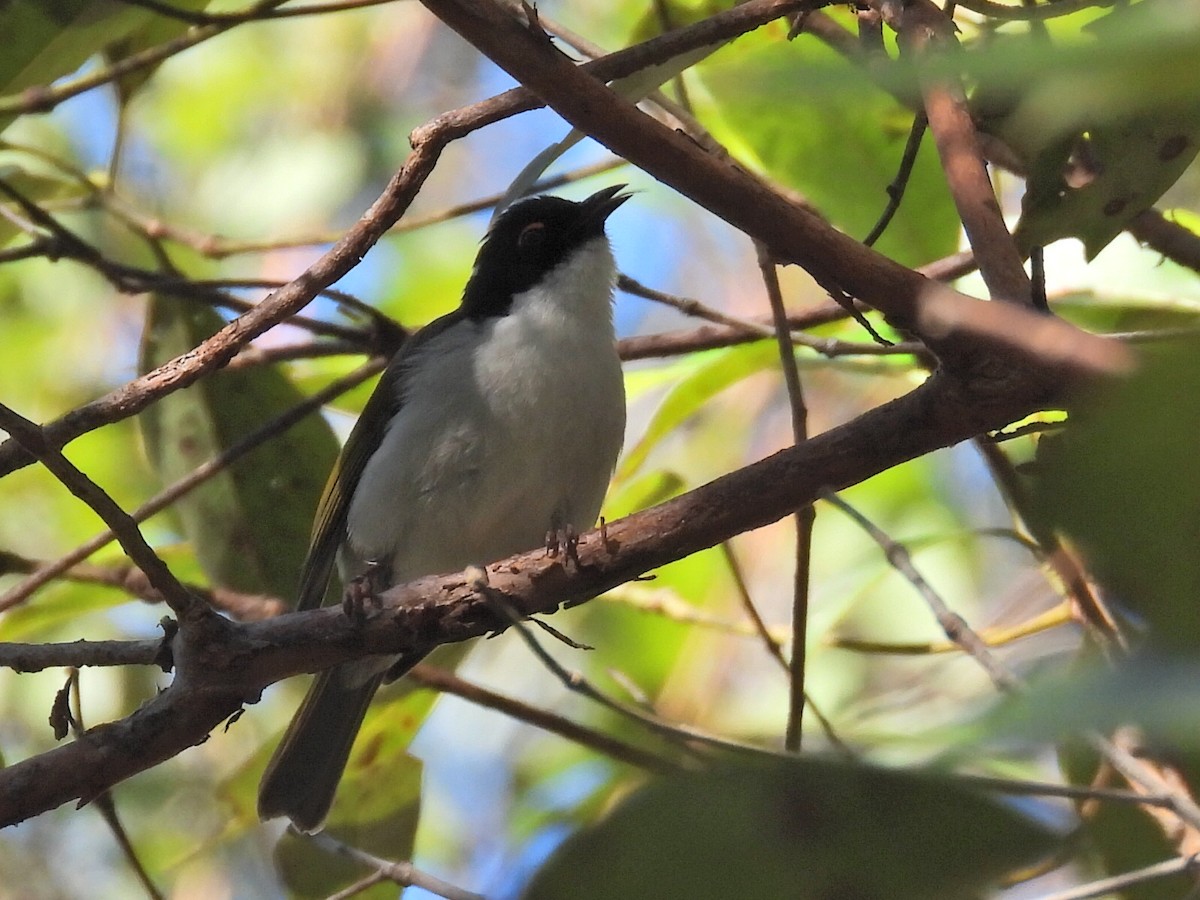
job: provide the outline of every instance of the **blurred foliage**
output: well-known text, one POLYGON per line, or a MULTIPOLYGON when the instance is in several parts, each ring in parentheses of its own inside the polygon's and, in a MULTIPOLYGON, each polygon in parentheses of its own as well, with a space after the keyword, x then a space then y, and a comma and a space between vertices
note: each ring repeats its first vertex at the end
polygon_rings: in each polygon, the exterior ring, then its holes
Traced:
POLYGON ((1018 812, 968 792, 949 782, 864 766, 813 760, 774 760, 769 763, 725 763, 705 772, 663 779, 630 796, 602 822, 573 836, 521 895, 532 900, 568 897, 590 900, 644 895, 649 883, 654 896, 667 898, 788 897, 805 900, 850 896, 864 900, 933 900, 968 896, 1011 867, 1030 862, 1051 849, 1054 839, 1018 812), (896 812, 902 810, 905 824, 898 828, 896 812))
POLYGON ((1200 530, 1200 475, 1193 467, 1196 435, 1200 434, 1200 407, 1193 403, 1163 403, 1165 397, 1195 397, 1200 391, 1200 345, 1190 339, 1147 353, 1143 369, 1075 415, 1072 428, 1059 440, 1043 442, 1038 475, 1039 514, 1077 540, 1088 556, 1098 577, 1147 627, 1147 639, 1157 649, 1174 654, 1196 655, 1200 638, 1200 557, 1195 550, 1200 530))
MULTIPOLYGON (((797 867, 842 896, 925 896, 976 891, 1050 845, 1041 826, 945 780, 830 762, 727 767, 659 782, 621 762, 479 707, 395 684, 370 714, 332 818, 346 840, 497 897, 579 885, 671 897, 663 859, 686 854, 693 870, 737 881, 722 896, 792 896, 797 867), (829 829, 801 828, 806 809, 829 829)), ((290 279, 365 209, 406 156, 408 131, 440 112, 495 94, 511 82, 415 4, 396 4, 237 26, 121 84, 88 91, 44 113, 0 118, 0 176, 114 261, 204 279, 290 279)), ((1072 668, 1081 639, 1065 626, 997 650, 1008 666, 1037 679, 1025 699, 999 705, 975 662, 958 653, 904 657, 855 653, 827 646, 834 635, 891 643, 943 639, 911 586, 847 517, 820 507, 814 536, 807 686, 814 702, 860 760, 913 767, 937 759, 1005 774, 1085 783, 1095 760, 1067 751, 1064 774, 1046 766, 1046 749, 1083 730, 1137 724, 1188 762, 1196 753, 1196 480, 1190 465, 1200 384, 1192 345, 1154 346, 1143 373, 1080 411, 1060 438, 1019 437, 1002 445, 1014 461, 1034 466, 1035 512, 1070 538, 1131 621, 1146 629, 1145 655, 1167 649, 1186 662, 1116 674, 1072 668)), ((1087 249, 1059 241, 1045 254, 1056 312, 1094 331, 1195 330, 1200 294, 1197 274, 1114 234, 1169 187, 1174 219, 1196 229, 1198 16, 1194 5, 1145 0, 1030 25, 958 18, 964 52, 939 65, 966 77, 981 125, 1004 142, 1032 176, 1025 200, 1015 179, 999 178, 1000 198, 1030 244, 1076 235, 1087 249), (1101 164, 1085 187, 1064 186, 1082 151, 1101 164), (1186 143, 1167 160, 1161 151, 1178 134, 1186 143), (1096 216, 1119 195, 1120 214, 1096 216)), ((731 42, 667 87, 743 165, 806 197, 827 220, 861 239, 884 210, 914 116, 913 68, 903 59, 863 65, 777 23, 731 42)), ((788 678, 751 629, 725 554, 713 548, 552 620, 591 653, 554 644, 551 652, 617 698, 651 705, 660 716, 773 751, 783 735, 788 678)), ((301 690, 285 683, 209 742, 119 786, 113 796, 147 869, 173 896, 278 896, 304 881, 308 892, 333 890, 318 850, 253 819, 254 784, 301 690)), ((187 351, 222 319, 174 296, 127 296, 77 261, 0 256, 0 403, 47 422, 135 377, 142 345, 147 367, 187 351), (170 343, 151 327, 170 320, 180 331, 170 343)), ((773 340, 628 365, 630 433, 604 514, 611 519, 678 494, 790 444, 790 421, 773 340)), ((965 446, 929 454, 849 489, 844 496, 909 549, 923 574, 974 627, 1013 625, 1060 603, 1059 585, 1009 532, 1015 521, 977 452, 965 446)), ((176 573, 188 581, 285 595, 333 446, 365 403, 369 384, 331 403, 324 424, 312 418, 214 485, 224 505, 251 511, 244 530, 194 497, 142 527, 176 573), (281 470, 305 485, 279 493, 281 470)), ((352 353, 221 373, 138 416, 72 441, 66 454, 129 510, 273 414, 361 363, 352 353), (191 440, 176 417, 198 422, 191 440)), ((638 191, 610 227, 621 267, 639 281, 746 318, 768 310, 749 241, 634 170, 561 190, 571 197, 620 179, 638 191)), ((0 6, 0 34, 20 36, 0 59, 0 96, 54 85, 187 30, 184 24, 117 0, 14 0, 0 6)), ((0 840, 1 897, 133 897, 139 889, 98 815, 62 808, 23 825, 0 840)), ((338 286, 415 327, 455 306, 489 211, 389 235, 338 286)), ((568 129, 544 110, 499 123, 448 148, 406 220, 502 192, 527 161, 568 129)), ((114 588, 60 579, 0 615, 0 641, 155 637, 163 611, 114 588)), ((566 692, 512 635, 477 643, 461 672, 488 687, 669 757, 679 748, 627 719, 566 692)), ((101 530, 101 523, 38 466, 0 478, 0 549, 33 560, 54 559, 101 530)), ((926 376, 906 357, 826 356, 798 348, 811 432, 823 431, 908 390, 926 376)), ((962 239, 933 145, 927 138, 880 250, 908 265, 956 251, 962 239)), ((539 3, 540 13, 612 48, 723 8, 715 3, 561 2, 539 3)), ((728 548, 772 633, 789 628, 794 534, 786 521, 738 537, 728 548)), ((45 718, 62 673, 0 674, 0 756, 12 763, 54 746, 45 718)), ((1106 806, 1077 862, 1079 879, 1147 863, 1170 848, 1139 811, 1106 806)), ((127 715, 167 680, 160 672, 106 668, 82 675, 87 724, 127 715)), ((677 312, 621 295, 615 311, 622 336, 694 326, 677 312)), ((781 272, 790 309, 825 299, 802 272, 781 272)), ((292 323, 258 339, 261 350, 307 342, 310 332, 292 323)), ((566 153, 558 172, 607 158, 588 140, 566 153)), ((21 218, 0 217, 0 253, 25 244, 21 218)), ((867 343, 859 327, 839 321, 812 330, 817 337, 867 343)), ((305 311, 324 322, 363 324, 324 298, 305 311)), ((835 747, 810 713, 804 739, 814 752, 835 747)), ((228 11, 244 4, 173 0, 179 8, 228 11)), ((110 545, 90 561, 113 566, 124 558, 110 545)), ((22 576, 0 571, 0 592, 14 589, 22 576)), ((856 27, 846 9, 830 9, 835 24, 856 27)), ((1044 817, 1045 803, 1016 807, 1044 817)))

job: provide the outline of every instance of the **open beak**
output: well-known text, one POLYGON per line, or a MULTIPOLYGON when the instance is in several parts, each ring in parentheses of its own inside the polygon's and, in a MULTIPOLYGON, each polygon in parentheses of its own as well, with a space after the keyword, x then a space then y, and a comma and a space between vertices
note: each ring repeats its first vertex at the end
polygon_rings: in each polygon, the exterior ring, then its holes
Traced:
POLYGON ((602 226, 606 219, 621 205, 633 195, 626 193, 620 193, 628 186, 624 184, 618 184, 601 189, 581 202, 582 219, 590 225, 602 226))

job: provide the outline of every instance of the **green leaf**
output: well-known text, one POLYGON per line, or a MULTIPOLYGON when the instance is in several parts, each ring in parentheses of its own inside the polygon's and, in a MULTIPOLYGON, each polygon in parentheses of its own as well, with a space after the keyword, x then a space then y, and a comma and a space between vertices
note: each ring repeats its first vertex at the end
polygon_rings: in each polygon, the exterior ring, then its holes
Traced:
POLYGON ((1180 177, 1200 151, 1200 90, 1194 77, 1194 62, 1200 52, 1200 15, 1192 6, 1144 2, 1120 6, 1083 28, 1057 34, 1053 53, 1037 35, 1009 36, 993 44, 973 62, 981 83, 972 100, 984 128, 1002 138, 1021 158, 1029 174, 1017 238, 1024 248, 1043 246, 1066 236, 1082 239, 1089 259, 1094 257, 1138 215, 1159 199, 1180 177))
POLYGON ((1038 515, 1073 538, 1082 548, 1094 572, 1115 598, 1149 622, 1151 642, 1170 650, 1194 654, 1200 647, 1200 558, 1196 546, 1200 528, 1200 472, 1195 465, 1197 436, 1200 430, 1200 346, 1193 340, 1147 351, 1142 369, 1074 414, 1061 438, 1041 440, 1034 498, 1038 515))
MULTIPOLYGON (((695 97, 697 109, 716 136, 738 156, 799 191, 839 228, 860 239, 869 233, 888 202, 887 188, 897 175, 913 116, 888 94, 865 85, 858 67, 814 41, 793 44, 785 41, 786 26, 773 24, 744 37, 697 68, 711 97, 695 97)), ((954 252, 958 243, 959 221, 933 146, 922 146, 898 212, 877 245, 880 251, 906 264, 918 264, 954 252)))
POLYGON ((1009 807, 934 776, 810 759, 728 763, 708 771, 663 778, 636 792, 602 822, 571 837, 536 876, 524 895, 527 900, 568 897, 578 900, 635 897, 681 898, 786 897, 796 900, 826 900, 837 897, 926 900, 963 897, 990 884, 1003 873, 1050 851, 1057 842, 1049 833, 1009 807))
POLYGON ((779 353, 774 341, 766 340, 694 355, 701 364, 670 389, 652 418, 642 437, 624 456, 615 477, 619 481, 631 477, 643 464, 650 453, 659 442, 700 410, 712 396, 749 376, 778 363, 779 353))
POLYGON ((1190 110, 1168 110, 1090 128, 1086 145, 1088 154, 1095 162, 1097 174, 1083 185, 1071 187, 1063 177, 1078 141, 1072 136, 1056 141, 1032 161, 1017 239, 1026 251, 1033 246, 1043 246, 1065 237, 1076 237, 1083 241, 1089 261, 1105 248, 1135 217, 1150 207, 1187 169, 1200 150, 1200 107, 1190 110))
MULTIPOLYGON (((337 454, 337 441, 321 416, 314 414, 247 454, 230 467, 179 499, 174 508, 207 576, 215 584, 247 592, 267 593, 286 600, 292 597, 307 550, 311 521, 323 487, 337 454)), ((150 461, 165 484, 175 482, 304 399, 283 374, 273 368, 259 367, 237 371, 220 371, 164 398, 139 417, 150 461)), ((143 373, 187 352, 220 328, 224 321, 207 306, 168 296, 154 296, 149 305, 140 363, 143 373)))
MULTIPOLYGON (((104 58, 110 65, 143 51, 181 36, 193 26, 183 19, 162 15, 155 15, 104 47, 104 58)), ((122 105, 126 104, 135 92, 151 77, 160 63, 153 66, 144 66, 118 79, 117 84, 122 105)), ((173 0, 172 6, 184 12, 198 12, 204 10, 211 0, 173 0)))

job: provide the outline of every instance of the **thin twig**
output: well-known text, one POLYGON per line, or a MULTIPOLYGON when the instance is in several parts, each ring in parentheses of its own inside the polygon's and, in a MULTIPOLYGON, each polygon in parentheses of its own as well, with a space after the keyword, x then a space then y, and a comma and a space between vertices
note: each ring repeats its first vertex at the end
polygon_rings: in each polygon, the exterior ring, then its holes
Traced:
POLYGON ((759 612, 750 594, 740 566, 730 541, 724 541, 719 545, 734 582, 735 588, 743 610, 751 620, 754 629, 768 653, 781 667, 785 673, 790 673, 790 666, 783 652, 781 642, 775 638, 759 612))
POLYGON ((640 283, 628 275, 620 274, 617 281, 617 288, 626 293, 656 302, 677 310, 687 316, 698 318, 757 334, 762 337, 774 337, 774 331, 770 325, 747 319, 731 316, 692 298, 686 298, 656 290, 640 283))
POLYGON ((417 683, 442 693, 451 694, 482 707, 497 711, 550 733, 555 734, 620 761, 655 773, 665 773, 677 770, 679 766, 671 760, 579 724, 563 717, 515 699, 496 693, 462 678, 451 672, 423 663, 414 667, 406 676, 417 683))
POLYGON ((1125 889, 1181 873, 1194 873, 1200 865, 1200 854, 1164 861, 1133 871, 1090 882, 1080 886, 1041 896, 1040 900, 1091 900, 1095 898, 1110 897, 1125 889))
POLYGON ((127 554, 145 573, 151 584, 181 621, 190 619, 197 610, 198 602, 177 579, 145 540, 135 520, 118 505, 103 489, 69 461, 60 451, 47 443, 40 427, 0 403, 0 426, 21 446, 39 461, 74 495, 90 507, 108 526, 127 554))
POLYGON ((899 208, 904 196, 908 182, 914 167, 928 123, 924 112, 917 114, 914 118, 896 176, 886 188, 888 202, 878 221, 864 240, 864 244, 871 247, 881 237, 899 208))
POLYGON ((835 506, 852 519, 880 546, 890 564, 908 580, 924 599, 948 638, 959 646, 981 666, 998 689, 1006 693, 1018 692, 1022 686, 1016 676, 995 657, 985 642, 967 624, 963 618, 953 611, 917 570, 906 548, 892 539, 857 510, 827 488, 820 492, 820 497, 835 506))
MULTIPOLYGON (((759 626, 750 621, 731 621, 698 608, 680 597, 669 588, 649 587, 635 583, 623 585, 605 593, 603 602, 620 604, 642 613, 660 616, 671 621, 746 637, 762 638, 759 626)), ((774 646, 779 647, 789 639, 791 633, 784 627, 771 628, 764 623, 761 627, 769 628, 767 637, 774 646)), ((782 662, 783 671, 787 670, 786 657, 782 662)))
POLYGON ((1180 787, 1165 780, 1155 765, 1124 748, 1113 740, 1093 730, 1083 735, 1088 743, 1130 783, 1156 796, 1163 796, 1169 799, 1168 808, 1191 829, 1200 830, 1200 805, 1180 787))
MULTIPOLYGON (((163 600, 150 585, 144 573, 137 567, 128 563, 108 565, 78 563, 60 574, 63 580, 82 584, 101 585, 118 589, 146 602, 159 603, 163 600)), ((289 604, 280 599, 266 595, 244 593, 221 587, 207 587, 193 582, 183 582, 186 588, 206 603, 240 621, 254 621, 272 617, 288 610, 289 604)), ((0 575, 11 574, 31 575, 57 565, 59 561, 28 558, 8 551, 0 551, 0 575)), ((142 521, 135 511, 134 520, 142 521)))
MULTIPOLYGON (((783 654, 781 642, 775 639, 767 625, 759 613, 751 595, 740 565, 734 552, 731 541, 724 541, 720 546, 734 582, 742 607, 751 620, 754 629, 770 655, 781 667, 784 673, 790 677, 791 673, 791 665, 783 654)), ((854 759, 855 755, 849 747, 837 734, 831 722, 814 702, 806 689, 803 698, 808 708, 814 715, 831 746, 848 759, 854 759)))
MULTIPOLYGON (((837 636, 826 639, 827 646, 860 653, 921 656, 959 651, 963 648, 953 641, 935 642, 884 642, 837 636)), ((1073 622, 1068 605, 1065 601, 1054 608, 1011 627, 981 630, 977 632, 988 647, 1001 647, 1021 639, 1073 622)))
POLYGON ((386 879, 402 887, 415 886, 448 900, 486 900, 482 895, 466 890, 420 870, 407 861, 397 862, 378 857, 336 839, 327 832, 323 831, 316 834, 299 836, 326 851, 369 867, 386 879))
POLYGON ((388 880, 383 870, 376 870, 358 881, 354 882, 345 888, 327 896, 324 900, 348 900, 361 894, 373 887, 388 880))
POLYGON ((1121 803, 1129 805, 1170 808, 1174 801, 1167 795, 1154 795, 1128 790, 1051 783, 1019 779, 1014 779, 968 773, 955 773, 950 777, 967 785, 1006 794, 1057 797, 1074 800, 1092 800, 1121 803))
MULTIPOLYGON (((278 289, 288 282, 264 279, 189 279, 178 274, 158 246, 158 238, 146 233, 140 235, 152 245, 166 271, 158 272, 109 259, 97 248, 78 236, 49 213, 0 179, 0 191, 14 199, 30 215, 30 221, 21 226, 44 248, 43 255, 54 260, 65 258, 78 262, 97 272, 117 291, 128 294, 162 292, 243 313, 253 310, 255 304, 229 294, 220 288, 259 288, 278 289), (43 238, 39 230, 49 233, 48 239, 43 238)), ((331 298, 343 306, 370 319, 374 327, 372 333, 299 315, 292 316, 288 323, 314 333, 358 342, 365 347, 372 344, 380 345, 388 352, 394 351, 406 334, 398 324, 371 306, 345 292, 326 287, 317 293, 331 298)))
MULTIPOLYGON (((164 896, 154 883, 138 854, 118 814, 113 796, 111 791, 105 791, 93 800, 93 804, 112 833, 124 857, 148 896, 153 900, 164 900, 164 896)), ((74 712, 71 723, 76 739, 83 739, 86 730, 82 710, 80 683, 80 674, 78 668, 70 668, 69 681, 74 712)))
POLYGON ((482 584, 476 584, 476 590, 480 591, 510 624, 542 664, 571 692, 578 693, 672 741, 685 746, 694 742, 718 749, 753 754, 770 753, 760 748, 704 732, 690 726, 668 722, 637 707, 615 700, 597 688, 580 673, 570 672, 545 650, 504 596, 482 584))
MULTIPOLYGON (((793 518, 796 526, 792 616, 792 653, 789 666, 791 685, 784 747, 793 753, 799 752, 802 739, 802 724, 805 705, 805 673, 811 551, 814 516, 812 504, 797 511, 793 518)), ((765 245, 756 242, 755 247, 759 266, 771 310, 783 376, 790 407, 794 445, 799 445, 807 439, 807 409, 794 354, 788 335, 787 317, 775 264, 765 245)))
MULTIPOLYGON (((700 318, 742 334, 743 340, 776 337, 776 330, 771 322, 731 316, 698 300, 666 293, 642 284, 623 273, 618 277, 617 288, 627 293, 668 306, 690 317, 700 318)), ((811 349, 828 358, 849 355, 915 355, 927 352, 924 346, 917 342, 905 342, 901 344, 886 344, 853 342, 812 336, 794 331, 803 317, 785 315, 785 333, 790 344, 811 349)), ((650 346, 657 336, 645 336, 628 340, 650 346)), ((838 303, 836 318, 845 318, 849 312, 844 305, 838 303)), ((657 346, 662 346, 664 341, 660 338, 657 346)))
POLYGON ((195 25, 219 25, 230 26, 250 22, 259 22, 279 19, 312 16, 365 8, 395 2, 397 0, 338 0, 334 2, 300 5, 279 9, 254 10, 226 13, 211 13, 182 9, 158 0, 118 0, 123 3, 152 11, 169 18, 195 25))

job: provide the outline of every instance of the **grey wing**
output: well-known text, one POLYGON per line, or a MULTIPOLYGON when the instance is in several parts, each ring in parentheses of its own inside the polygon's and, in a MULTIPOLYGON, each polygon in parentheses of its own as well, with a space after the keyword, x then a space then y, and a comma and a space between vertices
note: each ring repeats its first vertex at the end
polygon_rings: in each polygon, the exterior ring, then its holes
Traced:
POLYGON ((391 420, 403 404, 405 373, 422 345, 462 317, 456 312, 436 320, 420 330, 401 346, 389 364, 354 427, 329 477, 315 516, 308 552, 302 569, 296 610, 315 609, 323 604, 339 549, 346 540, 349 505, 367 462, 379 446, 391 420))

